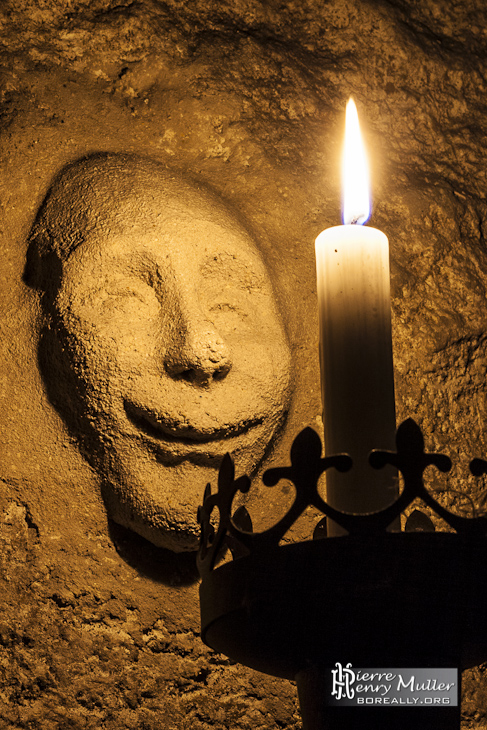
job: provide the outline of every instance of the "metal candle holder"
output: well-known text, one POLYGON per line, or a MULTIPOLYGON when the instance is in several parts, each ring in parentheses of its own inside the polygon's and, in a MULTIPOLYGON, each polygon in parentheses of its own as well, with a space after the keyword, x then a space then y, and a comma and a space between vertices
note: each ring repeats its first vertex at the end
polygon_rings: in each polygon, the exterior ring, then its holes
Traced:
MULTIPOLYGON (((231 513, 236 493, 249 491, 250 481, 246 476, 235 478, 233 460, 227 454, 220 468, 217 493, 212 494, 208 484, 199 514, 202 541, 197 563, 202 580, 200 589, 202 638, 210 647, 253 669, 297 682, 304 728, 311 730, 375 727, 459 728, 459 708, 330 708, 325 700, 325 672, 338 661, 360 667, 471 667, 487 659, 487 516, 469 518, 452 514, 433 498, 424 485, 423 474, 428 465, 448 473, 452 465, 447 455, 425 453, 422 432, 411 418, 396 430, 396 452, 373 451, 368 460, 376 470, 390 463, 401 472, 405 486, 395 502, 378 513, 358 515, 345 514, 329 506, 318 493, 318 478, 331 466, 343 472, 353 467, 348 455, 322 456, 322 441, 310 427, 298 434, 291 448, 291 466, 266 470, 262 480, 269 487, 285 478, 295 485, 295 499, 287 514, 268 530, 255 534, 245 507, 231 513), (453 530, 450 532, 391 532, 387 530, 418 497, 453 530), (324 514, 311 540, 281 545, 281 540, 309 505, 324 514), (343 527, 348 535, 320 539, 327 517, 343 527), (233 560, 216 567, 225 551, 230 551, 233 560)), ((476 459, 469 463, 472 475, 487 474, 487 461, 476 459)))

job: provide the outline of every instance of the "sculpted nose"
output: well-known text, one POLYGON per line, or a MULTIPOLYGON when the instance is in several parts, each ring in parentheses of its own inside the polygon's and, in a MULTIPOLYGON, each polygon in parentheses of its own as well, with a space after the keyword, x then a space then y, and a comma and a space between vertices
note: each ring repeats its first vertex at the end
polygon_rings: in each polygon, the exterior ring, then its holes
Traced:
POLYGON ((173 335, 173 341, 166 352, 164 367, 167 373, 174 379, 181 379, 195 385, 208 385, 211 381, 224 379, 231 369, 232 365, 228 349, 222 338, 208 322, 202 322, 198 325, 180 327, 173 335))

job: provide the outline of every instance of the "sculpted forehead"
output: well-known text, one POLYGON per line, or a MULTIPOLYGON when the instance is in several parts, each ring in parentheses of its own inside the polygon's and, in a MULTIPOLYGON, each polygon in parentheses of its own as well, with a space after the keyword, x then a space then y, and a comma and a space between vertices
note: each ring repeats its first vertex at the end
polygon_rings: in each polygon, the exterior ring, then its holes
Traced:
POLYGON ((37 285, 43 286, 42 278, 49 275, 48 257, 52 254, 65 261, 79 246, 101 233, 105 236, 153 231, 160 234, 162 224, 177 221, 180 226, 190 227, 196 218, 220 223, 223 227, 248 236, 238 218, 212 191, 198 183, 188 180, 169 170, 156 161, 134 155, 126 155, 103 153, 80 160, 62 170, 46 196, 30 235, 30 244, 39 260, 32 265, 40 267, 37 285))
POLYGON ((74 260, 92 259, 94 270, 101 259, 130 260, 134 266, 148 264, 164 266, 169 261, 175 266, 180 266, 190 273, 194 268, 206 273, 219 269, 244 275, 247 280, 262 284, 267 278, 266 270, 261 258, 248 234, 233 225, 231 220, 216 216, 209 218, 193 217, 167 216, 167 209, 164 215, 155 214, 149 226, 147 220, 129 220, 125 226, 104 226, 92 232, 70 257, 74 260))

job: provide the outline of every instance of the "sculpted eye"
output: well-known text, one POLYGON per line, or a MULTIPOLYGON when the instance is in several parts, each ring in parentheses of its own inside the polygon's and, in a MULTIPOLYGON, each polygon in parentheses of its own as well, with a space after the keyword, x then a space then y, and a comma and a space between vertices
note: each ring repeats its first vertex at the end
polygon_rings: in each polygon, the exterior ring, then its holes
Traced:
POLYGON ((99 281, 96 287, 92 287, 81 295, 71 305, 86 319, 95 318, 99 316, 104 318, 121 317, 133 318, 142 316, 142 311, 147 312, 146 316, 155 316, 159 310, 160 303, 154 290, 147 282, 131 277, 105 277, 104 280, 99 281))
POLYGON ((109 304, 117 301, 121 302, 126 301, 137 301, 143 304, 152 304, 156 299, 156 295, 155 291, 151 285, 142 280, 134 280, 128 281, 124 281, 114 282, 108 285, 105 290, 100 290, 100 298, 105 299, 104 304, 109 304))
POLYGON ((236 304, 228 302, 215 302, 210 308, 210 312, 222 312, 227 311, 238 312, 239 308, 236 304))
POLYGON ((145 285, 143 286, 126 285, 113 288, 109 288, 107 291, 108 296, 120 298, 129 298, 134 297, 144 302, 153 290, 149 287, 145 285))
POLYGON ((209 318, 221 332, 241 328, 248 323, 249 319, 248 307, 245 307, 243 302, 225 299, 214 301, 208 309, 209 318))

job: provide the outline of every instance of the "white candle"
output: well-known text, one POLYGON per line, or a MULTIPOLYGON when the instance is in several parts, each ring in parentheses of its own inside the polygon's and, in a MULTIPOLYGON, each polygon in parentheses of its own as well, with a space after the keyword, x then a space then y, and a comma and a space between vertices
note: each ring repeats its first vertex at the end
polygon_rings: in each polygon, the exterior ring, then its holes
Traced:
MULTIPOLYGON (((327 454, 349 453, 355 463, 350 473, 342 474, 329 469, 326 476, 328 504, 346 512, 363 513, 375 511, 391 503, 397 495, 397 478, 393 469, 375 471, 368 465, 368 455, 373 448, 395 450, 395 412, 390 304, 389 246, 387 237, 380 231, 360 225, 369 217, 368 175, 355 106, 351 99, 348 105, 344 163, 344 183, 351 182, 352 188, 344 189, 344 225, 325 230, 316 239, 317 280, 320 328, 320 346, 325 444, 327 454)), ((329 534, 341 534, 342 530, 336 525, 330 525, 329 534)))

